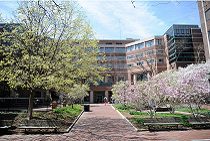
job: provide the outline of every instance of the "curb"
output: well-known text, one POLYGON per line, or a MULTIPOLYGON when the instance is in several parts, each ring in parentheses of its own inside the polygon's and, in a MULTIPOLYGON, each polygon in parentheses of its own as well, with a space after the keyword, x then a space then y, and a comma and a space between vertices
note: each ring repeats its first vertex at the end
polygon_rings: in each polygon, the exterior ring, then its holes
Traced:
POLYGON ((116 111, 117 111, 118 114, 124 119, 133 127, 135 131, 139 131, 140 130, 136 128, 127 118, 123 115, 114 107, 113 106, 112 104, 111 107, 116 111))
POLYGON ((81 114, 77 116, 77 117, 71 125, 66 131, 65 133, 69 133, 73 127, 79 119, 84 112, 84 110, 80 113, 81 114))

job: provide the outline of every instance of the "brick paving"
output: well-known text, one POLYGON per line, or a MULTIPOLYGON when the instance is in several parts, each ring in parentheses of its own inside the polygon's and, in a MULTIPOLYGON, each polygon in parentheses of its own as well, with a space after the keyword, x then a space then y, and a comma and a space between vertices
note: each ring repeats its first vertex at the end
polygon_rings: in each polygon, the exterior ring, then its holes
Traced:
POLYGON ((100 104, 98 105, 91 105, 91 112, 85 112, 78 121, 73 128, 71 132, 63 134, 32 135, 6 135, 0 136, 0 141, 142 141, 146 140, 151 141, 151 140, 156 141, 165 141, 163 140, 172 141, 203 141, 201 139, 205 139, 205 141, 210 141, 210 130, 196 130, 182 131, 160 132, 136 132, 134 128, 119 114, 110 106, 112 105, 106 105, 100 104))

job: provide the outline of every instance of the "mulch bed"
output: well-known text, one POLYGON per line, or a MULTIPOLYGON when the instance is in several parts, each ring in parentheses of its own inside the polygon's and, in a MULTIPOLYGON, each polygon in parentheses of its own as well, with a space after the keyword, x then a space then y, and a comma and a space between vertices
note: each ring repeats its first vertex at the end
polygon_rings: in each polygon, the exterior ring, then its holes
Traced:
MULTIPOLYGON (((3 128, 0 132, 0 134, 20 134, 24 133, 24 130, 19 129, 18 127, 22 124, 26 123, 27 119, 26 118, 26 113, 0 113, 0 125, 2 122, 2 126, 6 124, 9 125, 7 124, 11 125, 11 128, 8 130, 3 130, 3 128)), ((51 111, 47 112, 40 112, 38 115, 34 114, 34 116, 31 120, 35 121, 35 122, 39 120, 49 120, 53 122, 58 128, 58 132, 56 133, 61 133, 66 132, 66 131, 73 122, 74 120, 74 118, 72 118, 62 119, 62 118, 57 116, 56 114, 51 111)), ((51 133, 53 132, 48 132, 51 133)))

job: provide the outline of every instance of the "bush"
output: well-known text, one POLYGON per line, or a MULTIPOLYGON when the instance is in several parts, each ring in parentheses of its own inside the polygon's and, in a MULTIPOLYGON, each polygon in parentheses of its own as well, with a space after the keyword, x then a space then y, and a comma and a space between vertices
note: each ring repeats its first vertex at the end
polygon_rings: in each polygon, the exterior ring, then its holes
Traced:
POLYGON ((188 118, 188 116, 184 115, 183 115, 179 118, 181 118, 181 124, 182 122, 183 126, 189 127, 193 126, 189 123, 188 118))
POLYGON ((82 110, 81 111, 81 106, 79 105, 74 105, 73 109, 72 106, 70 106, 59 108, 54 109, 53 112, 59 115, 59 116, 66 117, 75 117, 79 115, 79 114, 82 110))
POLYGON ((122 110, 127 110, 134 109, 132 106, 123 104, 116 104, 114 105, 117 109, 122 110))
POLYGON ((145 115, 146 114, 147 116, 147 113, 140 112, 138 111, 134 111, 132 110, 128 112, 130 113, 128 114, 133 115, 145 115))
POLYGON ((144 119, 140 118, 132 118, 133 122, 139 124, 143 124, 144 123, 144 119))

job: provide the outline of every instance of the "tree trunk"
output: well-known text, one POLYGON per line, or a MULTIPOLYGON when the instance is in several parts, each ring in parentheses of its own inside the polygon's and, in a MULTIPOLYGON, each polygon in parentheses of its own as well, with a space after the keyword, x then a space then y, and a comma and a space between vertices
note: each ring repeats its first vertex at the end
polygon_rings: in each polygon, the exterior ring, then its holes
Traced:
POLYGON ((29 100, 28 111, 27 119, 30 120, 32 117, 33 107, 33 103, 34 95, 32 91, 31 91, 29 96, 29 100))

